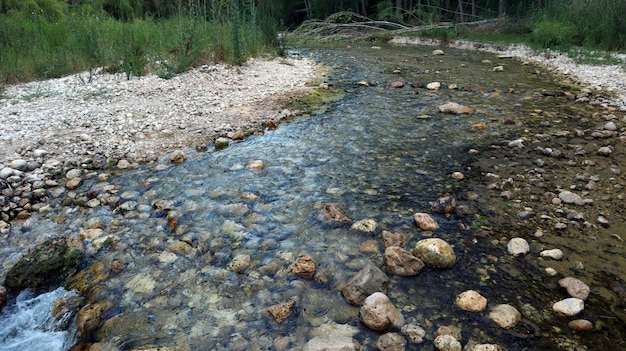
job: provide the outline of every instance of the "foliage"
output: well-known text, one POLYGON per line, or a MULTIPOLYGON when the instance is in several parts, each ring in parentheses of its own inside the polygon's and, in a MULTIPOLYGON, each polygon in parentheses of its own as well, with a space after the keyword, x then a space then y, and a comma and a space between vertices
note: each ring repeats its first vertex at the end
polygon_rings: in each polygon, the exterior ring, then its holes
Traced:
MULTIPOLYGON (((199 1, 177 1, 180 12, 167 18, 144 17, 130 18, 137 15, 135 10, 124 10, 123 1, 83 1, 81 5, 67 6, 64 1, 50 0, 27 0, 40 5, 62 3, 62 16, 45 16, 39 12, 30 12, 30 7, 10 3, 10 8, 0 14, 0 84, 57 77, 80 71, 89 71, 91 77, 97 67, 105 67, 107 71, 124 73, 128 78, 154 72, 165 78, 169 78, 192 67, 214 61, 223 61, 233 64, 242 64, 248 57, 270 52, 277 46, 276 27, 267 23, 267 18, 259 14, 252 1, 229 0, 199 1), (119 9, 113 11, 105 5, 116 2, 119 9), (264 27, 260 29, 259 18, 263 18, 264 27)), ((1 2, 0 7, 4 10, 7 3, 1 2)))
POLYGON ((562 22, 556 22, 548 20, 543 20, 536 23, 529 37, 529 42, 542 48, 569 49, 574 43, 574 37, 575 31, 574 27, 570 24, 562 22))

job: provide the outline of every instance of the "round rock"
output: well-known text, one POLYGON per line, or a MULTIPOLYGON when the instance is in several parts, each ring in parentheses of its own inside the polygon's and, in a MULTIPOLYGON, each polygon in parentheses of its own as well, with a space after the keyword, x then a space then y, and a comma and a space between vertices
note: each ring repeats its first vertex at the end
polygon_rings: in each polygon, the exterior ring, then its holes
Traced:
POLYGON ((571 321, 568 324, 569 328, 575 331, 583 332, 586 331, 590 331, 594 329, 594 326, 592 322, 585 319, 579 319, 571 321))
POLYGON ((530 248, 528 243, 525 239, 517 237, 516 238, 512 238, 507 244, 507 250, 509 254, 516 256, 525 254, 529 252, 530 248))
POLYGON ((422 260, 427 265, 436 268, 445 268, 453 266, 456 261, 456 256, 452 246, 443 240, 438 238, 429 238, 418 241, 414 249, 414 255, 422 260))
POLYGON ((359 317, 362 323, 369 328, 376 331, 384 331, 394 327, 401 328, 404 323, 404 319, 399 310, 397 309, 386 295, 380 292, 376 292, 367 297, 364 301, 359 311, 359 317))
POLYGON ((468 290, 458 295, 455 302, 457 306, 464 310, 472 312, 481 312, 485 310, 487 306, 487 299, 480 294, 476 291, 472 290, 468 290))

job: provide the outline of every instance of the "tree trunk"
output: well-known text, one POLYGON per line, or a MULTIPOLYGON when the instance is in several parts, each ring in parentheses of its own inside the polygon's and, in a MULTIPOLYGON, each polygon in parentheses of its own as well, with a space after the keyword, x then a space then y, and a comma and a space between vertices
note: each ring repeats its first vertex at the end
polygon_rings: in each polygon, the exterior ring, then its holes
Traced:
POLYGON ((402 0, 396 0, 395 11, 398 16, 401 15, 402 4, 402 0))
POLYGON ((498 17, 503 17, 505 16, 506 8, 506 0, 499 0, 498 17))
POLYGON ((458 8, 460 23, 465 22, 463 8, 463 1, 459 0, 458 8))

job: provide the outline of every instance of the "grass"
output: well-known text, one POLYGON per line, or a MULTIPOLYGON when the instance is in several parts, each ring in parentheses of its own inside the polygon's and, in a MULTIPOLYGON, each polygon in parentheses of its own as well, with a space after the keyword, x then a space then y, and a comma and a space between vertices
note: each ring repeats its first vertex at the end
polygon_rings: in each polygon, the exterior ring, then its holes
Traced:
POLYGON ((0 87, 7 84, 59 77, 77 72, 88 71, 90 80, 97 67, 105 67, 108 72, 122 72, 129 78, 153 72, 164 78, 169 78, 192 67, 211 62, 226 62, 232 64, 241 64, 249 57, 273 52, 275 38, 269 38, 264 30, 260 30, 254 14, 254 8, 246 10, 246 16, 240 8, 209 21, 203 16, 179 15, 164 19, 147 18, 121 21, 102 13, 81 12, 79 8, 52 19, 36 12, 13 12, 0 14, 0 87))

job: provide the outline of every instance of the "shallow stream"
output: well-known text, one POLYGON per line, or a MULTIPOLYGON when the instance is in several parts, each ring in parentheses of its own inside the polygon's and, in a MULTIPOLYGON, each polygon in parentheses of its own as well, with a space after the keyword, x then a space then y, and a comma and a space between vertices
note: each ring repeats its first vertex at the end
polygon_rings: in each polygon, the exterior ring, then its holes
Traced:
MULTIPOLYGON (((388 294, 408 322, 426 329, 426 342, 406 346, 411 350, 433 350, 434 331, 441 325, 454 325, 462 329, 462 342, 496 343, 508 350, 582 350, 617 349, 625 343, 623 316, 607 310, 620 304, 593 296, 587 317, 604 325, 589 334, 577 334, 567 328, 568 318, 555 316, 551 309, 555 296, 568 297, 554 286, 556 280, 538 269, 528 257, 509 258, 499 239, 520 234, 505 232, 509 227, 493 219, 494 232, 485 232, 485 213, 501 218, 505 213, 472 200, 468 183, 450 178, 456 170, 472 176, 477 158, 469 149, 486 150, 491 144, 524 136, 524 121, 536 113, 573 114, 585 108, 546 92, 578 92, 537 67, 494 55, 444 48, 445 56, 433 56, 431 47, 416 46, 404 47, 357 45, 348 48, 300 50, 300 55, 311 56, 332 68, 325 82, 346 94, 322 111, 281 124, 279 128, 216 152, 194 153, 183 165, 147 166, 112 177, 108 183, 88 182, 78 193, 114 185, 123 205, 114 210, 59 207, 44 218, 34 218, 12 229, 14 235, 3 245, 27 245, 43 235, 77 234, 89 223, 99 223, 108 239, 98 245, 86 240, 89 266, 95 262, 125 266, 118 273, 110 272, 89 295, 91 302, 108 301, 102 326, 94 337, 124 350, 150 344, 179 350, 271 350, 298 349, 315 335, 346 333, 360 342, 364 350, 372 350, 379 335, 359 323, 358 308, 348 304, 339 292, 344 283, 370 262, 382 268, 382 230, 403 233, 410 249, 418 240, 435 235, 453 244, 458 258, 456 265, 446 270, 426 269, 416 277, 392 277, 388 294), (498 327, 483 313, 464 312, 453 304, 456 295, 468 289, 478 290, 493 304, 509 303, 526 312, 523 322, 509 331, 498 327), (349 226, 328 226, 316 219, 317 210, 326 203, 338 203, 352 220, 375 219, 379 226, 373 234, 351 230, 349 226), (452 217, 432 214, 442 228, 431 234, 416 229, 412 216, 415 212, 430 212, 430 203, 443 195, 457 196, 460 206, 452 217), (288 272, 289 266, 304 252, 317 261, 318 279, 301 279, 288 272), (278 324, 265 312, 268 307, 294 298, 297 302, 291 316, 278 324), (478 109, 470 116, 439 114, 438 106, 451 100, 478 109), (227 269, 234 256, 249 254, 251 265, 240 274, 227 269), (262 160, 265 168, 257 170, 246 167, 253 160, 262 160), (438 91, 423 88, 433 80, 444 84, 438 91), (401 89, 388 87, 394 80, 406 83, 401 89), (495 66, 503 66, 503 72, 494 72, 495 66)), ((17 249, 3 249, 3 259, 15 260, 17 249)))

